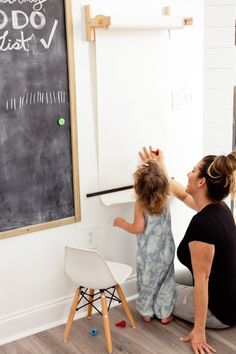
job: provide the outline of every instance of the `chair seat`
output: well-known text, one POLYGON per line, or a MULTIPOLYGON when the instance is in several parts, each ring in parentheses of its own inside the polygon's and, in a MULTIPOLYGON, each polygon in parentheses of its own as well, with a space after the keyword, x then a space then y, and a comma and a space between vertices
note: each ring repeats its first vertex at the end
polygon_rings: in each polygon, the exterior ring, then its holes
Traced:
POLYGON ((121 284, 127 279, 132 272, 132 267, 126 264, 124 264, 116 262, 106 261, 107 264, 116 282, 116 283, 121 284))
POLYGON ((66 247, 65 256, 65 270, 68 275, 78 286, 82 286, 86 288, 95 289, 103 289, 108 288, 113 286, 117 283, 122 283, 125 281, 132 271, 132 267, 123 263, 106 261, 104 257, 98 251, 87 249, 79 249, 70 247, 66 247))
POLYGON ((132 272, 132 267, 126 264, 116 262, 108 261, 97 251, 88 249, 66 247, 65 252, 65 271, 70 278, 77 284, 77 288, 74 297, 64 333, 64 341, 66 342, 68 338, 72 324, 73 319, 76 311, 81 308, 87 305, 88 307, 88 318, 91 318, 93 308, 103 315, 104 328, 108 354, 112 353, 112 342, 108 312, 112 301, 117 301, 122 302, 123 307, 132 327, 135 328, 136 325, 123 292, 120 286, 129 276, 132 272), (92 303, 98 300, 97 294, 100 294, 102 313, 92 303), (88 301, 84 306, 78 307, 81 299, 88 301), (95 295, 95 289, 99 290, 95 295), (109 305, 107 305, 107 299, 109 299, 109 305), (117 296, 113 294, 116 290, 117 296), (114 289, 112 293, 111 287, 114 289))

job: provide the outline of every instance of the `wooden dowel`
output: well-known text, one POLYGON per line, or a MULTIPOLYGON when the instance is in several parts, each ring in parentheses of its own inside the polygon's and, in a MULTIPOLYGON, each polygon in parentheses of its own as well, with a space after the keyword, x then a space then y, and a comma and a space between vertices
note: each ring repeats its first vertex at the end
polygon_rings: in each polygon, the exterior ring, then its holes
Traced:
POLYGON ((123 190, 132 189, 133 187, 133 185, 128 185, 130 186, 127 186, 116 188, 100 191, 92 193, 86 194, 87 197, 92 197, 100 195, 105 194, 116 192, 123 191, 123 190))

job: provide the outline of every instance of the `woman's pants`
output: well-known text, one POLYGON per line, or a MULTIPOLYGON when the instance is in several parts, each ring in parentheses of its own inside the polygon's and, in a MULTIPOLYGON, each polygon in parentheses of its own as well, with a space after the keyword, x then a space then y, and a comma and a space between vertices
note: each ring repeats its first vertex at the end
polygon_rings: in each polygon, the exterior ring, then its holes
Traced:
MULTIPOLYGON (((194 291, 192 275, 189 270, 185 269, 176 272, 175 277, 176 284, 175 288, 176 292, 176 299, 175 306, 173 311, 173 315, 189 322, 194 323, 194 291)), ((219 321, 211 312, 208 308, 206 323, 206 328, 218 329, 227 328, 228 326, 219 321)))

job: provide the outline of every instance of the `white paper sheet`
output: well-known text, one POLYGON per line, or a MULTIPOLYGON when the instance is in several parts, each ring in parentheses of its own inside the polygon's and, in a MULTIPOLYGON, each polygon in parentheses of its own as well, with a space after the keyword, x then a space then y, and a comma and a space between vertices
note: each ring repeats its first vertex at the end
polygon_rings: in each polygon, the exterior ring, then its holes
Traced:
POLYGON ((107 31, 103 29, 96 29, 97 98, 98 122, 98 151, 100 188, 115 188, 133 184, 133 174, 139 163, 138 152, 145 146, 151 144, 155 147, 159 146, 165 149, 167 142, 167 124, 171 109, 171 58, 170 43, 167 30, 151 32, 137 31, 107 31))
POLYGON ((126 190, 118 192, 101 195, 100 197, 104 205, 109 206, 114 204, 133 203, 135 202, 135 198, 134 189, 129 189, 131 190, 126 190))

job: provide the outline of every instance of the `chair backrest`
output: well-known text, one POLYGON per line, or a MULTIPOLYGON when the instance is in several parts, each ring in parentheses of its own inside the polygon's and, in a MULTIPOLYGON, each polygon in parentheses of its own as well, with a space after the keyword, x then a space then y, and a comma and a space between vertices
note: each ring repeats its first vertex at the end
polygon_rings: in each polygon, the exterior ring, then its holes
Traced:
POLYGON ((115 285, 116 281, 113 276, 104 258, 98 251, 89 249, 78 248, 74 248, 66 246, 65 251, 65 271, 70 278, 79 286, 94 289, 104 289, 115 285))

